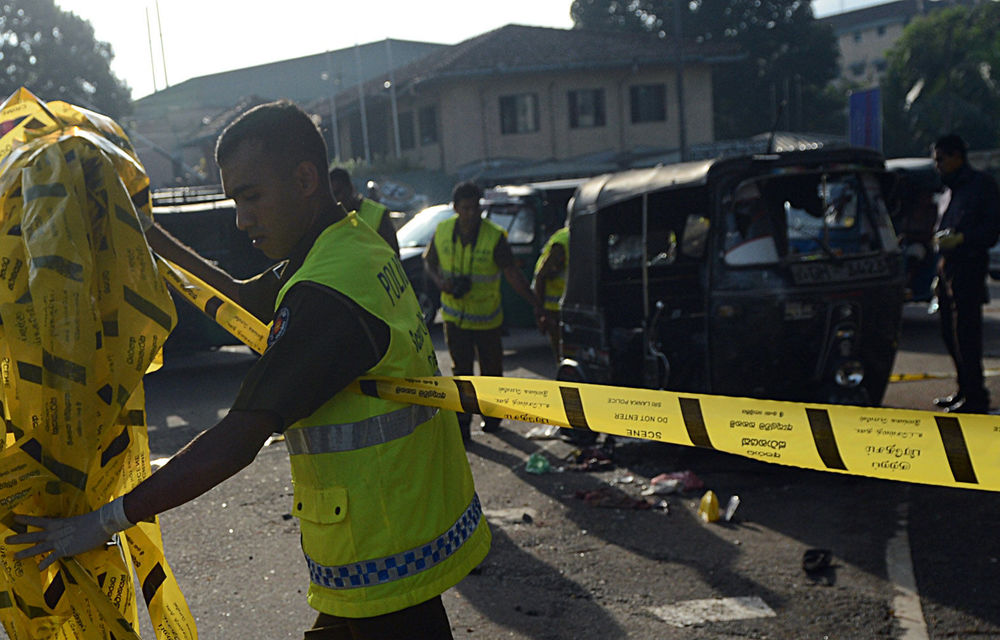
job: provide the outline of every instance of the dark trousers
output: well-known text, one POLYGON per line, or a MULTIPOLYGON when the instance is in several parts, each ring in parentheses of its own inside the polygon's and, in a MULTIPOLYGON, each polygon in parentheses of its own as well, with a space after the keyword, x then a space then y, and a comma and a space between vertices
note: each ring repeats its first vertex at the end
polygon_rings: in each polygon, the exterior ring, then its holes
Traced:
POLYGON ((987 300, 985 280, 987 273, 988 260, 984 255, 982 260, 955 262, 946 261, 940 275, 937 291, 941 321, 941 332, 944 343, 955 364, 959 393, 965 396, 967 406, 981 406, 984 411, 988 408, 989 395, 984 385, 983 366, 983 323, 982 306, 987 300))
POLYGON ((423 603, 395 612, 375 617, 358 619, 346 618, 320 613, 312 629, 305 632, 303 640, 412 640, 418 638, 422 640, 453 640, 451 629, 440 595, 423 603))
MULTIPOLYGON (((474 362, 478 354, 480 376, 503 376, 502 327, 485 330, 460 329, 452 323, 444 322, 445 339, 452 362, 452 373, 456 376, 474 376, 474 362)), ((471 414, 459 413, 458 417, 460 424, 468 425, 471 420, 471 414)), ((499 425, 500 418, 483 418, 486 425, 499 425)))

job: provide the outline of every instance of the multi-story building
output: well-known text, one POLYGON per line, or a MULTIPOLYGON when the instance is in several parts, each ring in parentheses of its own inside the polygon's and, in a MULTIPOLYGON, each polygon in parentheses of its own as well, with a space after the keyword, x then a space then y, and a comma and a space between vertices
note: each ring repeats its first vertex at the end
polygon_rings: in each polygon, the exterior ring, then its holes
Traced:
POLYGON ((840 54, 840 83, 852 86, 870 86, 878 84, 878 80, 887 68, 886 54, 901 36, 905 27, 915 18, 941 8, 957 4, 972 6, 976 0, 897 0, 832 15, 819 19, 832 28, 836 37, 840 54))

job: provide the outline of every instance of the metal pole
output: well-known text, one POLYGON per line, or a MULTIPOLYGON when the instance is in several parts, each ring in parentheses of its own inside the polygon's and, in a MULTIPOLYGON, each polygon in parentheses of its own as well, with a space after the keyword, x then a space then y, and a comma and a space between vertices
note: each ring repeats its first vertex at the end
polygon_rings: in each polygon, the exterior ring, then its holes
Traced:
POLYGON ((360 46, 356 43, 354 51, 355 56, 360 112, 363 143, 366 163, 371 165, 371 156, 369 142, 365 101, 364 88, 360 52, 360 46))
POLYGON ((328 98, 331 121, 331 134, 333 142, 334 161, 339 162, 341 157, 339 134, 339 128, 336 104, 336 85, 333 73, 332 54, 329 50, 326 52, 327 70, 327 79, 329 83, 328 98))
POLYGON ((397 109, 396 88, 394 74, 394 64, 392 54, 390 38, 386 38, 387 63, 389 68, 389 74, 391 110, 394 136, 396 158, 400 158, 402 154, 398 114, 397 109))
POLYGON ((164 43, 162 32, 162 22, 160 16, 158 0, 156 0, 155 6, 156 10, 158 26, 158 30, 161 48, 162 65, 164 74, 164 79, 165 87, 169 87, 169 82, 167 74, 167 68, 164 43))
POLYGON ((674 30, 676 62, 676 89, 678 105, 679 149, 680 160, 684 162, 687 158, 687 147, 686 124, 684 100, 683 65, 682 38, 682 11, 681 0, 674 0, 674 30))
POLYGON ((157 81, 155 71, 155 59, 152 41, 150 17, 148 5, 145 9, 147 25, 147 35, 150 55, 151 71, 154 93, 158 91, 157 81))

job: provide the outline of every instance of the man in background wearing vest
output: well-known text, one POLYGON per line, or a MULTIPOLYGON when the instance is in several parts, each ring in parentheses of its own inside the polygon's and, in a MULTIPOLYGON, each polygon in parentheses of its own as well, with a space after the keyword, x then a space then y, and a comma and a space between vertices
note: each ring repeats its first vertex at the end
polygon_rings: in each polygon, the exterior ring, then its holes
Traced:
MULTIPOLYGON (((441 292, 441 308, 446 341, 453 364, 453 376, 473 375, 473 364, 477 353, 481 376, 503 376, 501 335, 503 320, 500 286, 501 272, 516 292, 529 302, 538 314, 541 305, 531 290, 526 278, 515 264, 505 230, 482 216, 482 190, 473 182, 462 182, 454 187, 451 205, 458 214, 438 224, 433 240, 424 252, 425 269, 441 292)), ((464 440, 469 440, 471 415, 463 412, 458 418, 464 440)), ((484 432, 495 432, 499 427, 501 419, 484 416, 482 428, 484 432)))
POLYGON ((344 168, 336 167, 329 171, 329 178, 334 197, 348 211, 355 211, 359 218, 366 222, 382 236, 398 256, 399 250, 396 232, 387 208, 378 202, 361 196, 357 191, 348 172, 344 168))
POLYGON ((567 265, 569 231, 568 227, 562 227, 553 233, 547 241, 535 265, 532 287, 537 298, 543 301, 543 310, 536 317, 536 322, 540 330, 548 336, 555 356, 559 359, 560 329, 560 301, 564 291, 567 265))
MULTIPOLYGON (((454 413, 388 401, 345 390, 361 375, 430 376, 437 371, 434 351, 417 302, 396 255, 370 227, 344 211, 333 198, 326 171, 327 153, 323 139, 307 113, 285 101, 257 106, 226 127, 215 149, 226 194, 237 202, 237 224, 268 257, 288 260, 280 275, 280 290, 272 306, 273 324, 266 351, 249 372, 229 415, 194 439, 159 470, 127 494, 86 515, 62 519, 17 516, 21 523, 42 529, 8 537, 7 543, 35 545, 17 552, 19 560, 45 553, 40 568, 106 543, 113 534, 195 498, 249 465, 272 432, 283 433, 289 450, 294 490, 292 513, 300 519, 301 543, 310 577, 308 603, 320 613, 306 639, 451 639, 453 634, 439 595, 460 581, 483 560, 491 543, 454 413)), ((192 255, 184 264, 218 288, 238 291, 240 284, 192 255)))

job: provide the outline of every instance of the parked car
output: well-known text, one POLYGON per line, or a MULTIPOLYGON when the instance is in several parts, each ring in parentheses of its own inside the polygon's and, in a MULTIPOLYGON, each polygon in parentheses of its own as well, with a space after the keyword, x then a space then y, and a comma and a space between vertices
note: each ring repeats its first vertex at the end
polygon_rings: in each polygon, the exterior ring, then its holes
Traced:
POLYGON ((450 204, 439 204, 427 208, 421 211, 397 230, 397 237, 403 269, 413 286, 428 328, 432 325, 440 305, 440 292, 431 278, 427 276, 424 270, 422 256, 426 247, 432 240, 438 223, 457 214, 450 204))
MULTIPOLYGON (((169 233, 236 278, 246 278, 263 272, 275 263, 253 246, 246 234, 236 228, 236 211, 234 201, 225 197, 218 186, 158 190, 153 193, 153 215, 157 223, 169 233)), ((240 344, 238 340, 177 294, 171 291, 178 314, 178 324, 164 345, 167 351, 185 351, 215 348, 220 346, 240 344)))

